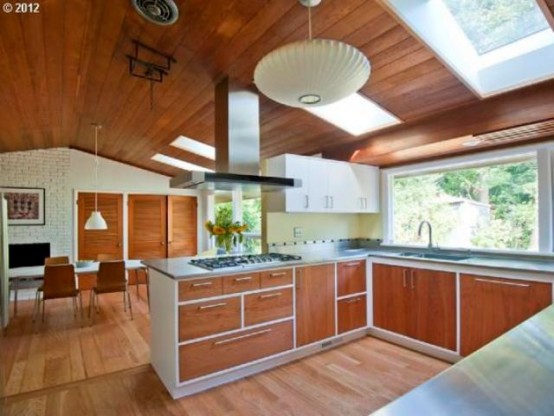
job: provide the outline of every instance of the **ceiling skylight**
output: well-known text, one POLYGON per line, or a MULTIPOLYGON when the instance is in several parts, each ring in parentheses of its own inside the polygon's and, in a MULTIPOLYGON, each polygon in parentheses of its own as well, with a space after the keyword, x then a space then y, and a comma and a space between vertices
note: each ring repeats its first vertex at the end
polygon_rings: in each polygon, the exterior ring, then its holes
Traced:
POLYGON ((554 32, 548 24, 542 10, 538 7, 535 0, 381 0, 385 5, 402 20, 419 39, 425 43, 437 54, 439 59, 461 79, 477 96, 486 97, 549 79, 554 77, 554 32))
POLYGON ((535 0, 451 0, 442 0, 449 10, 460 27, 476 50, 479 56, 527 37, 533 34, 549 28, 548 23, 535 0))
POLYGON ((215 149, 214 147, 190 138, 184 136, 180 136, 171 143, 172 147, 173 146, 194 154, 213 160, 215 160, 215 149))
POLYGON ((353 135, 357 136, 368 132, 399 123, 399 119, 362 95, 355 93, 343 99, 331 104, 317 107, 305 108, 305 110, 340 128, 353 135))
POLYGON ((184 170, 195 171, 213 172, 213 170, 197 165, 178 159, 158 153, 151 158, 152 160, 184 170))

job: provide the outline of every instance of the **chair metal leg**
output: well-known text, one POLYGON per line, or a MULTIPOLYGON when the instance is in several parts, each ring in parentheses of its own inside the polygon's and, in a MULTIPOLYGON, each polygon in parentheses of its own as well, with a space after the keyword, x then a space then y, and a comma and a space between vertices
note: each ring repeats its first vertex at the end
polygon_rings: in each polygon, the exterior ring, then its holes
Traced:
POLYGON ((91 317, 91 313, 93 304, 93 291, 91 288, 89 296, 89 302, 88 315, 89 319, 91 317))
POLYGON ((72 297, 72 302, 74 313, 74 318, 77 318, 77 304, 76 297, 72 297))
POLYGON ((94 308, 95 308, 96 305, 95 304, 97 300, 97 294, 93 291, 91 291, 91 303, 90 305, 92 309, 92 313, 90 315, 91 319, 90 320, 90 325, 92 326, 94 322, 95 312, 94 308))
POLYGON ((133 314, 131 301, 131 297, 129 292, 127 289, 126 292, 129 304, 129 309, 131 316, 132 321, 134 319, 133 314))
POLYGON ((79 306, 80 312, 81 328, 83 324, 83 306, 82 297, 82 293, 80 290, 78 295, 79 297, 79 306))
POLYGON ((45 300, 43 295, 42 302, 42 323, 44 323, 45 309, 45 300))
POLYGON ((39 309, 39 292, 38 289, 35 295, 35 300, 32 315, 32 320, 33 324, 36 320, 36 317, 38 313, 39 309))
POLYGON ((124 312, 126 312, 127 308, 126 293, 127 292, 122 292, 123 296, 123 300, 124 312))

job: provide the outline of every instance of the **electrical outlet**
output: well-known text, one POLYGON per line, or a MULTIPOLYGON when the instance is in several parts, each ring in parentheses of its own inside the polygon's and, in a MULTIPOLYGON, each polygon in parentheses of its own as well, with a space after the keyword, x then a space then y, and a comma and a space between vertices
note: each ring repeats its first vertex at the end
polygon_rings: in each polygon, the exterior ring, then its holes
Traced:
POLYGON ((294 227, 293 230, 293 237, 296 238, 301 238, 302 236, 302 227, 294 227))

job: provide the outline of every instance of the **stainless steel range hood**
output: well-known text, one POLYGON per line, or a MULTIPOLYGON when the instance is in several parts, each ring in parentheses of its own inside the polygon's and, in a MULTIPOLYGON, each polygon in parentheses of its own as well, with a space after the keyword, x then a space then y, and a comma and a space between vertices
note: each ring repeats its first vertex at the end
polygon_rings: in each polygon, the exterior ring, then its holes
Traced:
POLYGON ((215 128, 216 172, 207 172, 191 171, 170 179, 171 188, 185 188, 219 190, 234 190, 241 189, 248 192, 281 190, 285 188, 301 186, 301 179, 260 176, 260 134, 259 111, 259 98, 256 93, 242 88, 236 88, 230 84, 227 77, 216 85, 215 96, 215 128))

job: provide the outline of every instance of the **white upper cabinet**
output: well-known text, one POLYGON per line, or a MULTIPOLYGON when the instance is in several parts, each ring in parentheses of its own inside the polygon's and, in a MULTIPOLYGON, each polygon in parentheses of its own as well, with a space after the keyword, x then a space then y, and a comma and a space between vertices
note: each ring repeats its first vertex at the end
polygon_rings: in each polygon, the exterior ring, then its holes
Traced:
POLYGON ((266 160, 266 176, 281 176, 302 179, 302 186, 298 188, 292 188, 279 192, 271 192, 267 194, 268 212, 304 212, 321 213, 325 212, 340 213, 374 213, 379 211, 379 169, 375 167, 317 158, 286 154, 266 160))

